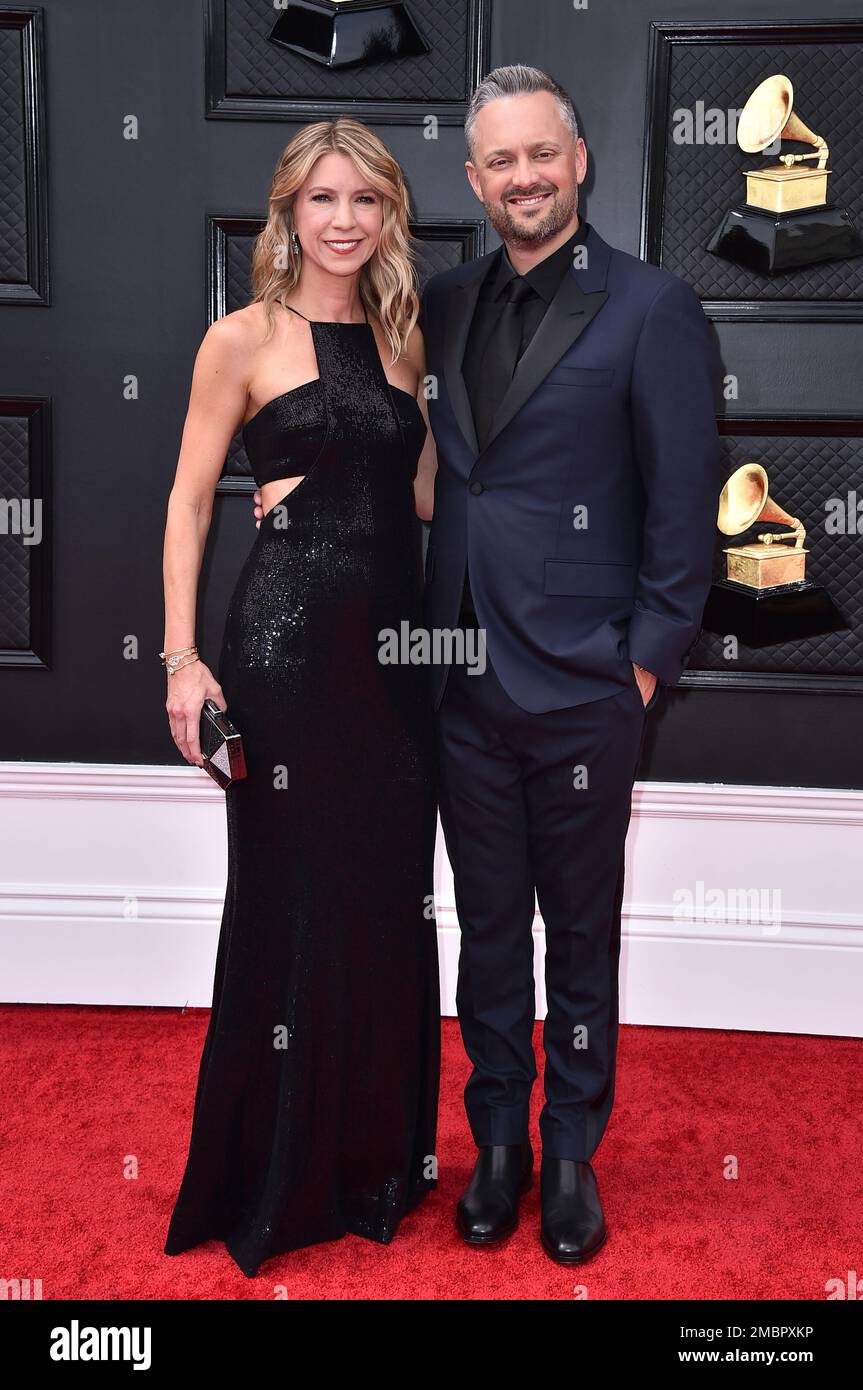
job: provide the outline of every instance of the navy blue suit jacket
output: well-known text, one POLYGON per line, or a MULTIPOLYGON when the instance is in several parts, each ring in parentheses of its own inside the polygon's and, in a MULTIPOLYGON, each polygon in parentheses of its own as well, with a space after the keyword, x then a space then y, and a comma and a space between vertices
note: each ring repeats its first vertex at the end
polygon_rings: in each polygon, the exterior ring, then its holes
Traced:
MULTIPOLYGON (((716 413, 722 370, 715 339, 695 292, 678 277, 609 246, 590 225, 585 243, 587 266, 570 268, 518 366, 493 421, 490 440, 480 452, 461 365, 480 284, 496 252, 432 277, 423 290, 420 323, 426 343, 427 369, 438 389, 429 398, 429 415, 438 455, 433 518, 426 557, 425 624, 431 630, 457 627, 466 562, 479 624, 485 630, 488 655, 505 691, 527 712, 546 712, 611 695, 634 683, 633 660, 670 685, 677 682, 699 630, 711 578, 720 478, 720 455, 716 413)), ((432 667, 432 693, 436 708, 443 696, 448 666, 432 667)))

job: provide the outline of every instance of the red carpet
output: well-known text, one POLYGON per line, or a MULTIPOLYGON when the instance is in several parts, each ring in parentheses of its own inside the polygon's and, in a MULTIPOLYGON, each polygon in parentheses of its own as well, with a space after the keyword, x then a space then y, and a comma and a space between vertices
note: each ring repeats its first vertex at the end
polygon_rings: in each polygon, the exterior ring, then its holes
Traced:
MULTIPOLYGON (((393 1244, 384 1248, 355 1237, 273 1258, 249 1281, 216 1241, 173 1258, 162 1255, 162 1243, 184 1165, 197 1068, 208 1016, 204 1010, 8 1006, 1 1007, 3 1046, 0 1149, 1 1278, 41 1278, 43 1298, 268 1299, 281 1284, 291 1299, 570 1299, 578 1293, 593 1299, 825 1299, 825 1284, 859 1269, 863 1244, 863 1169, 860 1162, 860 1126, 863 1109, 863 1044, 861 1040, 631 1027, 621 1029, 616 1102, 609 1127, 594 1161, 611 1237, 601 1251, 580 1270, 553 1265, 538 1245, 538 1186, 523 1201, 521 1228, 497 1251, 466 1248, 452 1227, 453 1205, 469 1176, 474 1153, 460 1098, 468 1070, 455 1020, 444 1020, 444 1062, 439 1141, 439 1190, 403 1223, 393 1244), (731 1156, 737 1163, 736 1181, 723 1177, 731 1156)), ((533 1136, 541 1100, 536 1086, 533 1136)))

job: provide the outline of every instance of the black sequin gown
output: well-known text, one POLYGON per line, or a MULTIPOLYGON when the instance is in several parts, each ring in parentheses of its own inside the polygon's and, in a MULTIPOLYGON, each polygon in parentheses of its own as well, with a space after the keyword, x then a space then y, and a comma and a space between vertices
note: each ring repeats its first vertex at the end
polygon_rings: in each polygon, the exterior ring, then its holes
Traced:
POLYGON ((424 666, 379 661, 380 632, 421 623, 421 529, 414 510, 413 481, 426 427, 416 400, 388 382, 369 321, 356 323, 310 322, 320 377, 270 401, 244 426, 243 438, 257 484, 304 473, 304 479, 263 519, 229 605, 218 674, 231 718, 243 736, 249 776, 227 790, 228 879, 215 972, 212 1012, 200 1063, 187 1165, 163 1249, 169 1255, 218 1237, 247 1276, 270 1256, 351 1233, 388 1244, 402 1218, 435 1186, 435 1149, 440 1047, 440 1011, 433 878, 436 805, 432 716, 424 666))

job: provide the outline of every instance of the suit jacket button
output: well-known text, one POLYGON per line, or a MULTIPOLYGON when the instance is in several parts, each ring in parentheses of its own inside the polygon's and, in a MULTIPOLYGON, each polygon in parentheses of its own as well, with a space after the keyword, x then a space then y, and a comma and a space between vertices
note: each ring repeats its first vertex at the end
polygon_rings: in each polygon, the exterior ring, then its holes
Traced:
POLYGON ((479 495, 484 491, 484 487, 482 483, 478 481, 475 481, 470 484, 470 492, 474 495, 479 495))

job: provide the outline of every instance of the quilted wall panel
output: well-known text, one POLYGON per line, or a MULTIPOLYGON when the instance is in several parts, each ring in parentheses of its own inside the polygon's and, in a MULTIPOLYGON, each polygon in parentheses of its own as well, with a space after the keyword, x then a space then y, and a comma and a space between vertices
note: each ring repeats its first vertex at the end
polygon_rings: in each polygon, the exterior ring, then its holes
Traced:
MULTIPOLYGON (((31 614, 30 598, 32 547, 25 546, 18 537, 3 534, 0 538, 0 650, 7 651, 23 650, 29 647, 31 614)), ((0 497, 7 499, 26 497, 30 494, 28 421, 23 417, 0 416, 0 497)))
POLYGON ((5 283, 26 282, 28 272, 25 169, 24 91, 21 58, 21 36, 16 29, 0 27, 0 281, 5 283))
POLYGON ((258 102, 273 110, 278 103, 319 105, 360 103, 373 106, 379 119, 388 120, 387 107, 392 107, 394 118, 420 120, 430 108, 442 119, 459 120, 475 84, 479 68, 486 66, 489 0, 422 0, 422 4, 408 3, 412 18, 431 49, 430 53, 343 69, 330 69, 268 40, 279 11, 260 0, 209 0, 209 111, 218 116, 249 114, 258 102), (405 104, 417 106, 412 116, 405 111, 405 104))
MULTIPOLYGON (((783 72, 793 83, 795 113, 830 145, 828 200, 849 210, 856 226, 863 232, 863 172, 860 165, 860 93, 863 88, 863 42, 763 42, 754 35, 750 43, 671 43, 667 100, 660 99, 652 114, 664 124, 664 170, 653 171, 662 186, 660 264, 688 281, 704 301, 863 300, 863 258, 810 267, 770 277, 738 267, 706 251, 705 246, 728 208, 745 203, 745 170, 777 162, 775 157, 744 154, 734 140, 723 144, 677 144, 673 139, 674 114, 678 109, 694 111, 699 100, 705 108, 741 109, 754 88, 766 77, 783 72)), ((782 152, 804 152, 812 146, 783 142, 782 152)))
POLYGON ((47 228, 47 184, 44 145, 45 133, 45 105, 43 39, 43 9, 17 9, 0 6, 0 304, 49 304, 47 228))
MULTIPOLYGON (((847 622, 850 630, 754 649, 740 645, 738 661, 725 660, 721 636, 703 632, 688 661, 688 672, 715 671, 767 672, 810 677, 863 676, 863 536, 852 530, 845 534, 828 534, 825 526, 826 504, 832 498, 846 499, 857 492, 863 500, 863 437, 808 434, 777 436, 765 435, 723 435, 724 480, 743 463, 753 460, 763 465, 768 473, 770 496, 792 515, 799 517, 806 529, 806 575, 814 582, 824 586, 847 622)), ((759 523, 734 539, 718 532, 714 563, 714 580, 725 577, 724 546, 744 544, 755 540, 757 531, 783 531, 782 525, 759 523)))
POLYGON ((49 479, 50 471, 50 405, 46 399, 8 397, 0 400, 0 499, 4 503, 0 527, 0 666, 23 667, 47 667, 50 661, 50 622, 52 534, 49 479))

